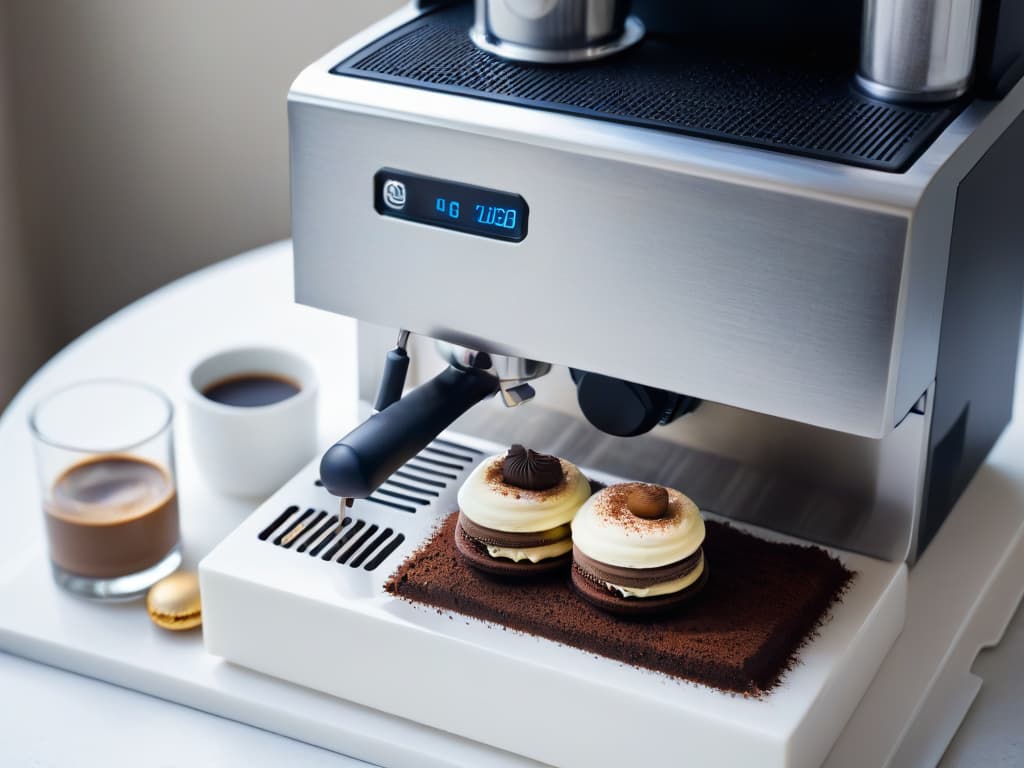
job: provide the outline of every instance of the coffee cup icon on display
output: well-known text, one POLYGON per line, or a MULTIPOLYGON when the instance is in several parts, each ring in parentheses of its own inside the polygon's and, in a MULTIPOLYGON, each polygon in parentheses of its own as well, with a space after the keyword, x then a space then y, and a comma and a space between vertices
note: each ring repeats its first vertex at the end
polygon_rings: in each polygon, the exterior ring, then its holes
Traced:
POLYGON ((388 179, 383 186, 383 195, 385 204, 391 209, 400 210, 404 209, 406 202, 406 188, 403 182, 388 179))

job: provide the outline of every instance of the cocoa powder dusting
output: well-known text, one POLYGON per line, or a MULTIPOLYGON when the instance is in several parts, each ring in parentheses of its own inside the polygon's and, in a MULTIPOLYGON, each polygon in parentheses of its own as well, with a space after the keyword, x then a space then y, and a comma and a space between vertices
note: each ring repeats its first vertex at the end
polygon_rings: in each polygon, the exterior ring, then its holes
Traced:
POLYGON ((633 491, 646 485, 645 483, 635 483, 631 482, 618 484, 605 488, 600 498, 595 501, 595 510, 599 519, 602 518, 612 524, 640 535, 646 532, 659 532, 678 526, 681 508, 670 503, 665 514, 661 518, 647 519, 638 517, 630 511, 628 502, 629 496, 633 491))
POLYGON ((582 601, 571 586, 568 569, 544 580, 521 582, 487 576, 466 565, 453 545, 457 513, 453 513, 427 542, 397 569, 384 589, 409 601, 450 610, 668 675, 743 695, 761 696, 772 690, 797 659, 798 649, 808 641, 847 588, 854 575, 821 548, 764 541, 720 522, 707 522, 704 549, 710 579, 700 595, 673 614, 655 619, 631 620, 612 617, 582 601))

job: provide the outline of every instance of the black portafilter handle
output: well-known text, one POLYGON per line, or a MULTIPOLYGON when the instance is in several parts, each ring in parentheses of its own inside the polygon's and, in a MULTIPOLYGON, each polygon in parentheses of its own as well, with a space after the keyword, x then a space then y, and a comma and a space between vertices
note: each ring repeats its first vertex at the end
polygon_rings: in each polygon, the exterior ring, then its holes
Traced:
POLYGON ((374 407, 375 411, 382 411, 401 399, 405 383, 410 360, 407 351, 400 346, 387 353, 377 398, 374 407))
POLYGON ((469 408, 498 391, 499 382, 496 377, 481 370, 449 367, 434 378, 413 390, 386 408, 373 415, 330 448, 321 459, 320 476, 324 487, 332 494, 346 499, 366 498, 406 462, 417 454, 469 408))

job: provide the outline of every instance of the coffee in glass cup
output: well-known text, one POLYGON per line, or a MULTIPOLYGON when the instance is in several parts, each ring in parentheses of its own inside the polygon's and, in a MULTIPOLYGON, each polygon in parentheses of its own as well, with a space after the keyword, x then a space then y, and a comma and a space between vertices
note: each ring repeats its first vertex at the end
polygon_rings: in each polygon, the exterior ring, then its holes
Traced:
POLYGON ((174 571, 181 562, 178 502, 174 475, 171 404, 161 393, 144 385, 114 380, 87 381, 61 390, 37 405, 31 417, 51 565, 56 582, 70 591, 96 598, 128 598, 137 596, 162 577, 174 571))

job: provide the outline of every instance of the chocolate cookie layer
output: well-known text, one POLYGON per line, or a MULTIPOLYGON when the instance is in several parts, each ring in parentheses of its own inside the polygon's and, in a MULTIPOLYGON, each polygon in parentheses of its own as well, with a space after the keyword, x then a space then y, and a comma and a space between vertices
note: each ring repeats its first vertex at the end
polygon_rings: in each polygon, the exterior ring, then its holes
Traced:
MULTIPOLYGON (((471 568, 456 549, 457 512, 450 515, 436 533, 400 566, 386 586, 387 591, 406 600, 456 612, 628 663, 725 690, 757 695, 774 689, 787 669, 797 661, 798 650, 839 599, 854 574, 819 547, 769 542, 722 523, 707 522, 703 548, 714 573, 698 597, 686 608, 640 623, 593 609, 572 586, 568 572, 543 579, 520 581, 514 586, 471 568)), ((518 575, 521 565, 508 564, 518 575)))
POLYGON ((569 538, 571 534, 571 530, 568 524, 544 531, 521 533, 523 532, 508 532, 482 526, 474 522, 465 515, 460 513, 459 518, 459 524, 469 537, 483 544, 507 548, 527 548, 540 547, 569 538))
POLYGON ((603 583, 607 582, 633 588, 648 588, 655 585, 682 578, 693 571, 700 564, 703 550, 699 549, 693 555, 681 561, 657 568, 641 569, 628 568, 601 563, 587 556, 574 546, 573 551, 573 558, 583 574, 603 583))
MULTIPOLYGON (((460 524, 455 524, 454 529, 454 541, 456 550, 472 567, 490 574, 506 577, 514 577, 547 574, 556 571, 567 569, 571 561, 571 551, 567 551, 564 555, 539 561, 535 563, 528 560, 523 560, 516 562, 509 559, 492 557, 487 550, 486 545, 470 537, 460 524)), ((452 515, 454 520, 458 515, 452 515)))
POLYGON ((611 590, 602 582, 595 581, 593 577, 574 563, 571 572, 572 584, 586 601, 601 609, 618 616, 629 617, 649 617, 668 612, 678 608, 689 601, 702 591, 708 580, 708 573, 706 567, 694 583, 679 591, 663 595, 641 598, 627 598, 611 590))

